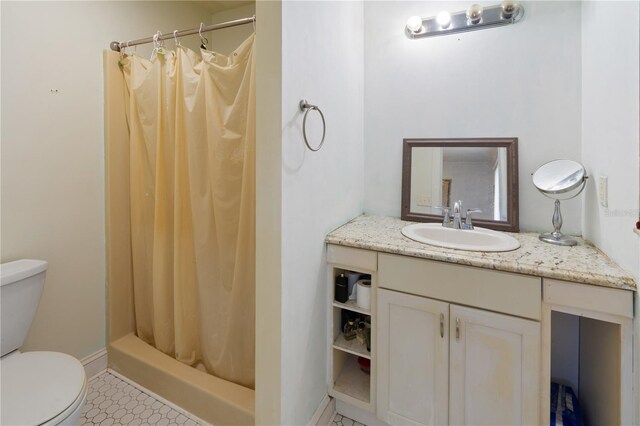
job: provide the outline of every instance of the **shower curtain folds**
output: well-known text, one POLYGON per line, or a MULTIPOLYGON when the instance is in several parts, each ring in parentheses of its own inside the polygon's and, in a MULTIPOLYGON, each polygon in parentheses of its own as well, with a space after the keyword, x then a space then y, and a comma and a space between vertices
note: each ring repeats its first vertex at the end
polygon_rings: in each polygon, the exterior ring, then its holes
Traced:
POLYGON ((130 137, 130 197, 132 268, 136 333, 141 339, 180 361, 224 379, 249 387, 254 388, 255 234, 255 94, 254 34, 228 56, 208 51, 198 54, 184 47, 154 57, 151 61, 135 56, 124 56, 120 62, 125 81, 126 113, 130 137))

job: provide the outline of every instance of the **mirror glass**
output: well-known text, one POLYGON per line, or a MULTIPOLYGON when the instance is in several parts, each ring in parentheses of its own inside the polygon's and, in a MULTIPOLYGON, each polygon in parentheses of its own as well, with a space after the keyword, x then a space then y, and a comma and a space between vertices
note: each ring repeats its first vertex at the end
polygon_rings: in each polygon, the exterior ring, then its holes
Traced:
POLYGON ((533 175, 533 184, 537 189, 546 194, 562 194, 573 190, 580 186, 584 181, 586 172, 584 168, 581 164, 571 160, 554 160, 539 167, 533 175))
POLYGON ((452 206, 456 200, 462 200, 464 209, 478 209, 482 211, 474 214, 474 218, 481 218, 505 222, 507 211, 506 199, 507 195, 506 180, 506 148, 490 147, 447 147, 443 148, 429 147, 418 147, 413 149, 412 160, 411 212, 441 215, 442 211, 439 206, 452 206))
POLYGON ((513 172, 517 167, 509 164, 509 159, 513 159, 515 154, 516 139, 507 140, 426 140, 405 140, 405 159, 403 183, 403 219, 417 221, 434 221, 443 219, 443 207, 452 207, 457 200, 462 200, 462 217, 466 215, 467 209, 481 210, 472 216, 475 224, 488 227, 492 223, 501 222, 501 230, 517 230, 517 220, 513 222, 515 211, 511 211, 517 198, 512 192, 514 180, 513 172))

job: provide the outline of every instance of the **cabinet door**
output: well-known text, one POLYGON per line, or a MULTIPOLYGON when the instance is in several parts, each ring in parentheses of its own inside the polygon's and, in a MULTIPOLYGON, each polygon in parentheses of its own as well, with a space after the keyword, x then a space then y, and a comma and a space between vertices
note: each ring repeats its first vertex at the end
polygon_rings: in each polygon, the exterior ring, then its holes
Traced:
POLYGON ((389 424, 416 425, 440 425, 447 424, 448 412, 448 355, 449 339, 448 330, 449 304, 421 297, 380 289, 377 292, 378 307, 377 336, 378 359, 377 364, 377 416, 389 424))
POLYGON ((540 340, 540 324, 536 322, 480 310, 451 305, 450 310, 450 388, 449 409, 450 423, 458 425, 539 425, 540 366, 539 362, 540 340))

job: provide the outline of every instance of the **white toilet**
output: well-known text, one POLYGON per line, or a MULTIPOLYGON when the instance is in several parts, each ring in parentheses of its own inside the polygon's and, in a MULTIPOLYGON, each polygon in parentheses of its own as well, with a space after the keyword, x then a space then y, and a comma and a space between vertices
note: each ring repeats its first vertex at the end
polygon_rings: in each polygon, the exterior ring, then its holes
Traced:
POLYGON ((38 260, 20 260, 6 263, 0 265, 0 296, 1 310, 0 357, 1 405, 0 424, 4 426, 59 425, 78 425, 87 392, 87 378, 82 364, 72 356, 55 352, 26 352, 22 353, 18 350, 24 342, 35 314, 44 285, 47 262, 38 260))

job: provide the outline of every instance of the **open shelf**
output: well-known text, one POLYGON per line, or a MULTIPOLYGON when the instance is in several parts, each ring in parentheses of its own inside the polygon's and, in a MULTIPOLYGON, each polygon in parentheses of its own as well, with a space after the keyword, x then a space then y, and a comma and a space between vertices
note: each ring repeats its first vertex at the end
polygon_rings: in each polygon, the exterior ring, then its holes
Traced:
POLYGON ((370 402, 370 376, 362 371, 358 364, 356 356, 348 356, 343 365, 337 377, 334 382, 333 390, 340 393, 348 396, 367 404, 370 402))
POLYGON ((348 310, 354 312, 360 313, 371 316, 371 310, 369 309, 365 309, 358 306, 354 300, 348 300, 347 302, 343 303, 334 300, 333 302, 333 306, 339 308, 348 310))
MULTIPOLYGON (((375 388, 376 384, 375 373, 375 294, 373 290, 376 284, 375 266, 376 262, 375 255, 371 256, 367 253, 367 268, 363 267, 358 257, 354 258, 347 256, 343 259, 333 257, 334 263, 329 263, 328 270, 329 299, 327 305, 329 316, 329 327, 331 331, 327 337, 330 367, 329 395, 346 404, 369 413, 375 413, 375 388), (368 309, 362 308, 357 305, 356 300, 348 300, 343 303, 335 300, 335 280, 342 274, 348 274, 352 272, 362 275, 370 275, 372 283, 372 306, 368 309), (364 320, 371 326, 371 351, 367 350, 366 344, 361 344, 358 339, 346 340, 343 334, 344 325, 350 318, 357 321, 364 320), (358 362, 359 358, 370 361, 371 369, 370 374, 362 371, 358 362), (354 259, 360 266, 349 266, 354 259)), ((350 254, 353 249, 345 249, 350 254)))
POLYGON ((347 340, 345 339, 343 334, 339 333, 335 340, 334 339, 333 348, 355 355, 363 357, 371 360, 371 353, 366 349, 366 345, 360 344, 357 339, 347 340))
MULTIPOLYGON (((621 325, 611 322, 585 316, 559 312, 551 312, 551 381, 571 387, 579 402, 579 407, 584 424, 627 424, 621 412, 624 396, 621 390, 625 379, 621 374, 622 346, 621 342, 622 334, 621 325)), ((551 386, 548 382, 543 386, 551 386)))

